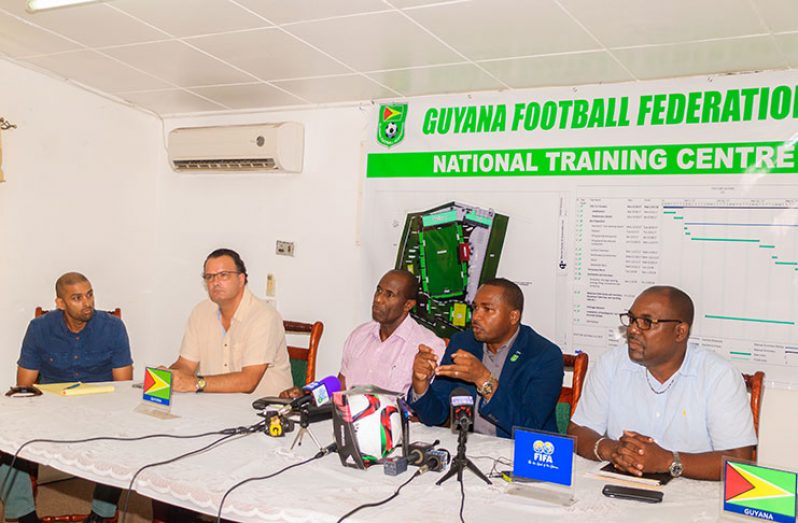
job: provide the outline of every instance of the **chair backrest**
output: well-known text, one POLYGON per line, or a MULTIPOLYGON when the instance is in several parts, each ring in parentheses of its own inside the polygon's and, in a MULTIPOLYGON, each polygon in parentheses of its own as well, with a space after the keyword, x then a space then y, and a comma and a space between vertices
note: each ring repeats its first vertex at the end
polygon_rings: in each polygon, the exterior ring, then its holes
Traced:
POLYGON ((581 353, 576 355, 570 354, 563 354, 563 362, 565 369, 572 369, 573 374, 571 387, 562 387, 558 401, 556 415, 558 430, 560 433, 565 434, 568 424, 581 396, 582 389, 588 366, 589 358, 586 353, 581 353))
POLYGON ((758 437, 759 420, 760 416, 761 403, 764 387, 763 388, 764 372, 758 371, 753 374, 742 374, 744 380, 747 388, 750 393, 750 401, 755 431, 758 437))
MULTIPOLYGON (((34 317, 37 318, 45 314, 50 311, 37 306, 35 310, 35 313, 34 317)), ((121 319, 121 308, 115 308, 114 310, 105 311, 121 319)))
POLYGON ((295 386, 301 387, 315 380, 316 358, 320 339, 322 335, 324 327, 322 322, 306 323, 291 321, 283 321, 284 327, 287 334, 308 334, 309 338, 307 347, 300 347, 289 345, 288 349, 291 367, 293 381, 295 386))

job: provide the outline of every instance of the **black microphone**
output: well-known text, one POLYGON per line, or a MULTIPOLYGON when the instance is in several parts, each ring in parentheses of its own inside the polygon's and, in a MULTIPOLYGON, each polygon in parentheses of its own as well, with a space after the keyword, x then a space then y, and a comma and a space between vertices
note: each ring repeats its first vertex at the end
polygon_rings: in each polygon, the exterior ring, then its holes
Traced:
POLYGON ((474 421, 474 399, 466 389, 459 387, 452 391, 450 395, 450 413, 451 427, 453 432, 460 430, 467 431, 474 421))
POLYGON ((334 393, 341 390, 341 384, 339 379, 334 376, 329 376, 306 385, 301 389, 303 394, 290 402, 279 410, 279 415, 283 416, 291 412, 299 409, 310 403, 317 407, 330 402, 334 393))

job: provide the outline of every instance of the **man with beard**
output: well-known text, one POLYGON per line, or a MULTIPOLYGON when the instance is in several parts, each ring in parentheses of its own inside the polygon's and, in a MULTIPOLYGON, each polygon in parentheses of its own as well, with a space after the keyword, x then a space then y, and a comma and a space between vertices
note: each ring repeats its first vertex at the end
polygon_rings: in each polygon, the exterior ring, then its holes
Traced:
POLYGON ((428 348, 420 347, 414 361, 412 386, 409 392, 410 407, 414 408, 420 420, 429 425, 440 425, 447 419, 450 409, 449 395, 455 388, 463 387, 475 398, 476 412, 474 427, 475 432, 509 438, 516 426, 557 432, 555 410, 564 375, 562 353, 557 346, 534 331, 531 327, 520 324, 523 308, 523 293, 515 283, 501 277, 486 282, 479 288, 472 305, 471 329, 456 334, 451 340, 439 366, 428 348))
MULTIPOLYGON (((343 388, 361 385, 375 385, 386 390, 405 393, 410 385, 414 358, 421 344, 427 346, 432 358, 437 362, 445 349, 444 342, 428 329, 418 324, 408 313, 415 306, 419 282, 413 274, 405 270, 391 270, 381 278, 376 288, 372 303, 372 321, 362 324, 351 333, 344 344, 341 367, 338 377, 343 388)), ((282 398, 297 397, 301 392, 297 387, 281 393, 282 398)))
POLYGON ((675 287, 656 286, 647 289, 637 297, 629 311, 620 315, 622 325, 626 326, 627 344, 601 356, 588 374, 582 396, 567 432, 577 437, 577 452, 583 457, 600 461, 608 460, 620 471, 640 476, 644 473, 669 473, 674 477, 683 476, 697 479, 720 480, 723 456, 751 459, 753 448, 757 441, 742 375, 726 360, 711 351, 687 343, 694 314, 694 305, 689 296, 675 287))
MULTIPOLYGON (((31 321, 23 342, 17 370, 17 386, 30 388, 35 383, 92 382, 131 380, 133 372, 128 337, 123 322, 107 312, 95 311, 93 289, 87 278, 80 273, 70 272, 61 276, 56 283, 56 302, 57 309, 31 321)), ((18 459, 15 464, 15 472, 4 489, 5 516, 23 523, 37 522, 31 482, 26 470, 30 466, 18 459)), ((92 511, 87 521, 103 521, 114 516, 121 491, 117 488, 98 484, 93 494, 92 511)), ((0 467, 0 483, 9 471, 9 467, 5 464, 0 467)), ((2 461, 11 463, 9 458, 4 455, 2 461)))
POLYGON ((274 307, 256 298, 247 287, 248 277, 245 265, 238 253, 229 249, 217 249, 208 255, 204 263, 202 276, 206 286, 209 298, 196 306, 190 315, 181 346, 178 360, 172 364, 174 390, 179 392, 240 393, 256 392, 260 395, 275 395, 292 384, 289 360, 282 318, 274 307))

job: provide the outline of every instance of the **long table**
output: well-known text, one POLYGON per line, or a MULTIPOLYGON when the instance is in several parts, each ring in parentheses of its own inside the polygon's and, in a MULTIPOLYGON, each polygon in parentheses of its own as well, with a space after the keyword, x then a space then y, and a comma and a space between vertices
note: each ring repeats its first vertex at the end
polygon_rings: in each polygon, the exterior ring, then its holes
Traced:
MULTIPOLYGON (((173 413, 180 417, 167 421, 134 412, 141 399, 141 390, 132 388, 130 382, 117 382, 114 393, 77 397, 64 397, 47 394, 33 398, 0 398, 0 450, 11 454, 30 438, 75 439, 102 436, 139 436, 158 433, 187 435, 253 424, 260 420, 251 406, 254 397, 236 394, 179 394, 174 397, 173 413)), ((576 457, 575 504, 565 507, 506 493, 508 485, 498 478, 489 486, 468 471, 464 472, 466 522, 548 520, 560 522, 705 522, 718 520, 720 489, 718 483, 678 479, 664 487, 664 503, 652 505, 608 498, 600 494, 605 481, 585 476, 599 467, 597 463, 576 457)), ((337 455, 332 454, 268 480, 248 483, 236 490, 225 500, 223 517, 243 522, 331 523, 356 506, 385 498, 410 477, 412 470, 396 477, 386 476, 379 465, 364 471, 343 467, 337 455)), ((295 433, 277 439, 259 433, 234 437, 208 451, 170 464, 146 469, 138 477, 133 488, 142 495, 215 516, 226 489, 247 477, 263 476, 313 456, 318 450, 307 436, 302 446, 289 449, 295 433)), ((139 467, 197 449, 222 436, 207 436, 196 440, 156 439, 133 442, 104 441, 72 444, 34 443, 22 450, 21 457, 94 481, 126 488, 139 467)), ((454 478, 436 487, 440 474, 429 472, 412 481, 391 503, 359 512, 346 521, 423 522, 459 521, 460 489, 454 478)), ((487 474, 496 457, 512 458, 512 441, 470 434, 466 454, 487 474)), ((410 441, 441 439, 441 446, 456 453, 456 435, 445 429, 411 424, 410 441)), ((311 430, 322 445, 333 442, 331 422, 312 423, 311 430)))

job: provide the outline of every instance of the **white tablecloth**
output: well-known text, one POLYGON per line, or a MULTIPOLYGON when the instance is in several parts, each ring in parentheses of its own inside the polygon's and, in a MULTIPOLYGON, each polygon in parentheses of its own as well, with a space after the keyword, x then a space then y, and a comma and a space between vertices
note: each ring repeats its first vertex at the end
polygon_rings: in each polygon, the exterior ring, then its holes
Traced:
MULTIPOLYGON (((161 420, 134 412, 142 393, 127 382, 117 383, 115 393, 78 397, 62 397, 48 394, 34 398, 0 398, 0 450, 13 454, 23 442, 35 438, 74 439, 101 436, 137 436, 157 433, 193 434, 259 422, 249 396, 229 394, 177 394, 172 409, 179 419, 161 420)), ((607 498, 600 493, 605 481, 585 477, 585 473, 596 469, 598 464, 577 457, 575 480, 576 503, 568 508, 506 493, 507 484, 497 479, 490 487, 468 471, 464 472, 466 501, 464 513, 465 521, 542 521, 545 517, 557 522, 637 523, 642 522, 715 522, 718 517, 720 490, 719 483, 677 479, 664 488, 664 503, 652 505, 607 498)), ((384 475, 381 466, 362 471, 343 467, 337 455, 333 454, 268 480, 253 482, 237 489, 225 502, 224 517, 245 522, 333 522, 353 507, 389 496, 413 471, 394 477, 384 475)), ((260 433, 235 438, 208 452, 141 472, 133 488, 144 496, 215 515, 224 492, 232 485, 248 477, 265 475, 312 456, 318 449, 307 436, 302 446, 289 451, 295 432, 283 438, 272 438, 260 433)), ((188 440, 159 439, 136 442, 103 442, 72 444, 34 443, 24 449, 21 456, 88 479, 126 488, 134 472, 144 465, 198 449, 220 435, 188 440)), ((460 490, 455 477, 436 487, 439 473, 427 473, 404 488, 398 498, 381 507, 362 510, 346 521, 421 522, 458 521, 460 490)), ((471 434, 467 447, 468 456, 487 474, 493 461, 479 456, 512 458, 512 441, 471 434)), ((447 430, 411 424, 411 441, 440 439, 444 448, 456 453, 456 436, 447 430)), ((311 425, 311 430, 323 446, 333 441, 330 421, 311 425)))

